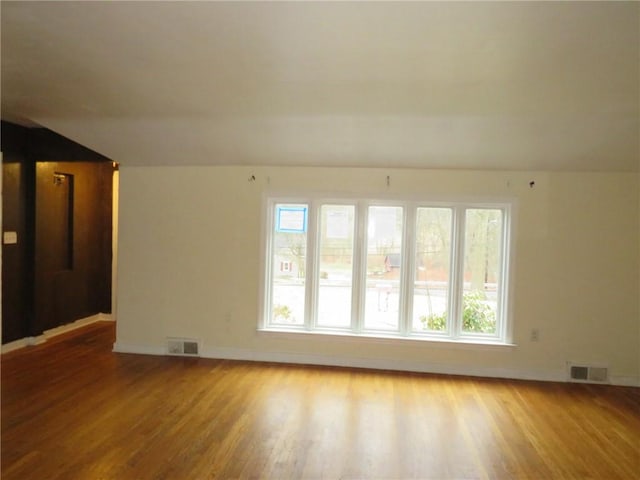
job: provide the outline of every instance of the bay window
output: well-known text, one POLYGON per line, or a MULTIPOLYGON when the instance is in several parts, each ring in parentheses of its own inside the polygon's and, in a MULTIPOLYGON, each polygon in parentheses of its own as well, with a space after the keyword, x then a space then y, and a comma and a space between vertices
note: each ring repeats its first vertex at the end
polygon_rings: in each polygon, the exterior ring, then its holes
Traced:
POLYGON ((507 295, 511 207, 509 203, 418 202, 405 200, 327 199, 314 197, 305 199, 268 199, 266 213, 264 289, 261 328, 265 330, 311 332, 472 342, 508 342, 507 295))

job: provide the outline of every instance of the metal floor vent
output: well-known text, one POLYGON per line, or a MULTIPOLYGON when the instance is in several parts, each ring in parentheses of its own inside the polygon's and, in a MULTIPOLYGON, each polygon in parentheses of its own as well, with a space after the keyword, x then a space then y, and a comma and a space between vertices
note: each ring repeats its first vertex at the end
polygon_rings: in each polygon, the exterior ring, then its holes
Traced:
POLYGON ((199 346, 198 341, 190 339, 168 338, 167 341, 167 355, 190 356, 199 356, 199 346))
POLYGON ((573 382, 592 383, 608 383, 608 368, 605 366, 599 366, 578 364, 568 363, 569 371, 569 380, 573 382))

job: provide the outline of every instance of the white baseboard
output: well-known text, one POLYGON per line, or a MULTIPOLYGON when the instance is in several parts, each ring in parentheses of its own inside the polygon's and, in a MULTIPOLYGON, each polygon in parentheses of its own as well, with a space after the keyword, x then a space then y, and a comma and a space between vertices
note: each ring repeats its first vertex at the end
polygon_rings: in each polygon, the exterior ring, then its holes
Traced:
POLYGON ((95 315, 94 315, 77 320, 71 323, 67 324, 44 331, 41 335, 33 337, 27 337, 2 345, 1 350, 2 354, 29 346, 41 344, 54 337, 59 335, 82 327, 99 321, 112 321, 112 317, 110 314, 100 313, 95 315))
MULTIPOLYGON (((530 371, 521 371, 512 369, 415 362, 397 360, 331 356, 276 352, 263 352, 246 349, 241 349, 221 347, 208 347, 201 350, 200 357, 205 358, 264 362, 344 367, 400 371, 497 378, 562 382, 566 381, 566 373, 563 369, 556 372, 530 371)), ((145 346, 115 342, 113 352, 154 355, 166 355, 165 347, 156 346, 145 346)))
POLYGON ((74 322, 50 329, 43 332, 43 336, 47 339, 52 338, 56 336, 79 328, 99 321, 111 321, 111 314, 98 313, 98 314, 87 317, 74 321, 74 322))
POLYGON ((163 347, 149 346, 143 346, 127 344, 120 342, 116 342, 113 346, 113 352, 118 353, 130 353, 134 354, 155 355, 165 355, 167 350, 163 347))
POLYGON ((342 357, 291 353, 257 352, 223 348, 214 348, 212 349, 203 349, 202 356, 206 358, 218 358, 270 362, 343 367, 386 370, 454 375, 532 380, 553 381, 564 381, 565 375, 562 370, 554 373, 544 372, 525 372, 504 368, 496 368, 406 361, 400 360, 378 359, 355 357, 342 357))
MULTIPOLYGON (((413 372, 481 377, 554 382, 567 382, 566 370, 562 369, 555 371, 530 371, 506 368, 501 368, 461 365, 416 362, 397 360, 330 356, 280 352, 263 352, 244 349, 221 347, 206 347, 201 349, 200 357, 205 358, 295 364, 329 366, 413 372)), ((154 355, 165 355, 167 350, 162 346, 145 346, 115 342, 113 352, 154 355)), ((632 376, 610 376, 611 385, 640 387, 640 378, 632 376)))
POLYGON ((1 348, 1 353, 3 354, 23 348, 27 346, 32 346, 44 343, 46 339, 43 334, 39 336, 31 337, 27 337, 10 342, 2 345, 1 348))
POLYGON ((610 378, 610 383, 613 385, 621 386, 636 387, 640 387, 640 376, 624 376, 612 375, 610 378))

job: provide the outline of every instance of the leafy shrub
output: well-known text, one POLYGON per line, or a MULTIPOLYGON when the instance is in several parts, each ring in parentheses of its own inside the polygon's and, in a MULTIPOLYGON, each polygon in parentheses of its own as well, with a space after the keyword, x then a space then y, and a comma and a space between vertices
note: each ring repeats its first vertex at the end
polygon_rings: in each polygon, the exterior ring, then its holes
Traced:
POLYGON ((286 321, 290 319, 292 313, 290 308, 286 305, 276 304, 273 308, 273 315, 274 321, 280 320, 281 321, 286 321))
MULTIPOLYGON (((465 292, 463 298, 463 331, 467 332, 486 333, 495 333, 496 327, 496 322, 495 313, 490 306, 484 303, 485 297, 484 293, 479 291, 465 292)), ((432 314, 428 316, 421 316, 420 319, 423 325, 423 329, 434 331, 444 331, 446 328, 447 312, 440 314, 432 314)))
POLYGON ((446 311, 441 314, 432 314, 428 316, 421 316, 420 319, 423 325, 423 329, 427 330, 436 331, 444 331, 446 327, 446 311))

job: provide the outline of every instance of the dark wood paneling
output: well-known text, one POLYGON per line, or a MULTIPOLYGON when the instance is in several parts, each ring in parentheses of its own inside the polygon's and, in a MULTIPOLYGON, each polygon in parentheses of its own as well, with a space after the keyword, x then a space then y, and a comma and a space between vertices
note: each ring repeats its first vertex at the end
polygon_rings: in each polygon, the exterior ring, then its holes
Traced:
POLYGON ((14 244, 2 245, 2 315, 3 323, 2 334, 3 344, 29 335, 28 324, 28 307, 30 303, 29 266, 26 231, 25 193, 23 169, 23 162, 17 161, 10 161, 12 154, 3 154, 3 164, 2 169, 3 201, 2 210, 3 230, 17 232, 18 243, 14 244))
POLYGON ((107 202, 103 197, 111 198, 112 162, 37 162, 36 173, 36 275, 35 292, 36 322, 46 330, 94 314, 110 311, 111 291, 111 208, 104 208, 107 202), (68 180, 68 185, 55 183, 56 175, 64 174, 68 180), (68 253, 72 245, 72 254, 68 253), (108 236, 109 242, 103 241, 108 236))
POLYGON ((99 183, 100 187, 100 192, 98 196, 99 205, 98 210, 101 217, 102 225, 99 232, 100 234, 98 240, 101 244, 101 255, 100 260, 90 272, 96 279, 97 288, 91 290, 90 294, 94 296, 93 302, 98 306, 100 312, 107 313, 111 313, 112 304, 112 275, 113 253, 113 181, 115 165, 111 162, 101 162, 99 171, 100 179, 99 183))
POLYGON ((35 165, 27 158, 27 129, 7 122, 1 122, 0 135, 2 152, 3 192, 2 210, 4 231, 17 231, 18 244, 2 245, 2 343, 6 343, 32 334, 33 317, 34 241, 34 215, 35 211, 34 194, 35 165))
MULTIPOLYGON (((26 150, 28 129, 17 125, 2 121, 0 124, 0 148, 4 155, 8 153, 18 153, 20 157, 26 157, 26 150)), ((16 157, 14 156, 12 161, 16 161, 16 157)), ((8 161, 5 157, 2 161, 8 161)))
MULTIPOLYGON (((106 157, 45 129, 29 129, 1 121, 1 146, 3 154, 3 211, 4 231, 18 231, 18 245, 3 245, 2 286, 2 343, 40 334, 46 329, 101 312, 110 312, 111 300, 111 260, 112 164, 106 157), (60 269, 49 264, 62 261, 56 253, 47 254, 48 244, 46 229, 39 233, 36 249, 36 183, 36 164, 45 165, 44 170, 53 183, 52 171, 66 168, 69 173, 79 172, 82 179, 78 198, 74 175, 73 203, 75 214, 67 224, 67 231, 74 234, 72 240, 63 242, 74 249, 64 255, 63 264, 73 267, 60 269)), ((57 213, 46 213, 50 204, 42 197, 38 209, 38 222, 42 223, 44 218, 59 224, 61 220, 57 213)))
POLYGON ((58 161, 73 162, 77 161, 81 162, 110 161, 107 157, 72 141, 47 129, 38 128, 28 129, 27 141, 29 148, 30 157, 38 161, 58 161))

